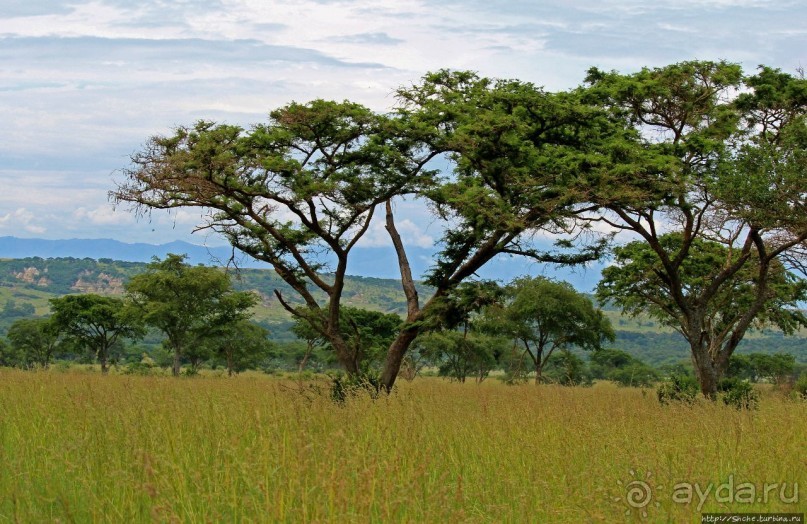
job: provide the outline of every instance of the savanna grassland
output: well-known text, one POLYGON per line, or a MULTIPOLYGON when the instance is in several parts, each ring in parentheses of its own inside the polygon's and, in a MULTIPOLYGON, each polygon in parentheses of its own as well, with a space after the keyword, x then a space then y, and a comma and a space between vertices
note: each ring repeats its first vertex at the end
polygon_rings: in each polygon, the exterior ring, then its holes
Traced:
POLYGON ((769 491, 767 503, 719 503, 712 491, 701 508, 702 512, 804 511, 807 492, 807 403, 794 401, 773 390, 764 391, 759 411, 747 412, 704 401, 693 406, 660 406, 653 392, 601 384, 588 388, 506 386, 494 380, 466 385, 428 378, 400 383, 393 394, 374 401, 361 395, 337 406, 327 397, 327 383, 322 381, 323 394, 294 382, 260 375, 182 379, 112 375, 75 371, 25 372, 0 369, 0 522, 554 522, 700 522, 697 493, 689 504, 673 500, 673 487, 682 482, 697 483, 702 490, 724 483, 752 483, 762 499, 764 483, 786 483, 785 492, 769 491), (629 506, 625 497, 635 480, 645 482, 653 497, 642 509, 629 506))

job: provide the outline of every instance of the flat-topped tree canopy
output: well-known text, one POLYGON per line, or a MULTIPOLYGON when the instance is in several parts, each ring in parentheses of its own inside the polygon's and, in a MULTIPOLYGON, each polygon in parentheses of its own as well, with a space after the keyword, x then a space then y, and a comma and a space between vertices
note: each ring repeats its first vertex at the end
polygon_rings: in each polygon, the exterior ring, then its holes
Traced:
POLYGON ((738 65, 722 62, 685 62, 628 75, 591 70, 588 79, 590 95, 636 130, 634 148, 643 152, 634 172, 615 171, 590 195, 599 208, 592 218, 639 239, 617 251, 617 265, 607 270, 600 296, 617 299, 629 312, 643 306, 662 315, 688 339, 703 394, 713 399, 730 357, 750 326, 767 320, 782 327, 806 321, 795 309, 804 296, 804 282, 787 270, 805 270, 801 259, 807 238, 807 153, 807 80, 762 66, 756 75, 744 75, 738 65))
POLYGON ((391 389, 406 350, 417 335, 430 304, 476 272, 498 254, 526 255, 540 261, 583 262, 598 256, 602 242, 574 254, 546 253, 535 248, 534 236, 542 231, 573 236, 586 194, 580 177, 591 177, 631 154, 625 147, 615 156, 613 144, 632 131, 605 110, 587 103, 583 92, 548 93, 528 83, 483 79, 472 73, 443 71, 425 76, 422 83, 399 91, 400 106, 390 115, 378 115, 355 103, 320 101, 289 105, 271 112, 269 122, 247 129, 205 122, 178 128, 172 136, 151 138, 124 172, 124 179, 111 195, 116 202, 131 202, 143 209, 194 206, 209 210, 204 226, 220 232, 238 249, 270 264, 306 304, 296 308, 277 292, 278 298, 293 315, 302 318, 327 339, 348 373, 361 372, 340 327, 341 294, 350 251, 367 231, 379 205, 384 205, 386 227, 398 257, 402 285, 408 303, 406 320, 387 352, 380 383, 391 389), (422 307, 416 291, 403 240, 396 229, 394 199, 407 195, 424 200, 442 226, 441 251, 428 279, 435 293, 422 307), (430 160, 442 155, 453 161, 453 172, 428 170, 430 160), (321 276, 323 253, 336 260, 327 277, 321 276), (311 286, 321 289, 327 298, 317 301, 311 286))

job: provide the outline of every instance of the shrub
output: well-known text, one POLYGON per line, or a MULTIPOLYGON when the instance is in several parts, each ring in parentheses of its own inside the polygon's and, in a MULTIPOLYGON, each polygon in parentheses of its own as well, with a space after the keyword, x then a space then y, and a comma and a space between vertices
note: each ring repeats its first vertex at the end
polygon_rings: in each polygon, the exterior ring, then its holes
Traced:
POLYGON ((750 383, 734 377, 735 378, 727 378, 722 380, 719 385, 719 389, 722 393, 722 399, 725 404, 740 409, 758 409, 759 394, 750 383))
POLYGON ((381 383, 380 379, 377 375, 370 373, 364 373, 358 376, 353 376, 339 373, 332 378, 330 397, 335 403, 344 403, 347 398, 356 396, 362 393, 368 393, 372 399, 376 399, 380 395, 381 389, 381 383))
POLYGON ((606 378, 613 381, 621 386, 644 387, 650 387, 658 381, 658 374, 655 370, 640 362, 634 362, 624 367, 615 369, 606 374, 606 378))
POLYGON ((799 396, 803 399, 807 400, 807 372, 804 373, 803 372, 797 381, 796 381, 794 386, 794 390, 798 396, 799 396))
POLYGON ((657 390, 657 394, 659 402, 664 405, 674 402, 681 402, 689 404, 694 403, 699 392, 699 386, 697 380, 691 376, 679 374, 672 374, 669 381, 659 386, 657 390))
POLYGON ((140 362, 132 362, 127 365, 123 370, 123 374, 128 375, 140 375, 144 376, 151 375, 153 366, 146 363, 140 362))

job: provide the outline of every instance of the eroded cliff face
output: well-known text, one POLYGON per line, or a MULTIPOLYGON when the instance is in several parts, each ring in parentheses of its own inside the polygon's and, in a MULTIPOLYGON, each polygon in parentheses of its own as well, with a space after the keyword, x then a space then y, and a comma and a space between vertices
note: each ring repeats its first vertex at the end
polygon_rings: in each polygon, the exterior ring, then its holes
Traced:
POLYGON ((13 274, 16 278, 24 282, 33 284, 44 287, 49 285, 51 282, 40 270, 34 267, 28 267, 19 272, 13 274))
POLYGON ((81 293, 89 293, 113 295, 124 294, 123 279, 106 274, 102 272, 95 276, 89 270, 81 273, 77 281, 70 288, 81 293))

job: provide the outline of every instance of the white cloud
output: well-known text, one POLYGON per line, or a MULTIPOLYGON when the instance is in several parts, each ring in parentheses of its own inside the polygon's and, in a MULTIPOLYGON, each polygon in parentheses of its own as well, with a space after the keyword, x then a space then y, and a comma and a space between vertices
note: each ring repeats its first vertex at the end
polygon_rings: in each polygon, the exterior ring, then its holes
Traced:
POLYGON ((89 209, 82 207, 75 210, 71 216, 78 221, 86 221, 95 225, 112 225, 131 224, 135 222, 135 216, 122 210, 116 210, 112 205, 106 205, 97 207, 93 209, 89 209))
POLYGON ((36 222, 41 222, 43 217, 25 208, 19 208, 12 212, 9 212, 0 217, 0 230, 4 230, 9 233, 14 234, 18 231, 26 231, 35 234, 41 234, 47 231, 46 227, 36 222))
MULTIPOLYGON (((790 70, 807 62, 807 33, 792 22, 807 17, 807 6, 794 0, 683 0, 674 3, 645 0, 581 0, 577 2, 520 0, 201 0, 186 2, 107 0, 41 1, 0 5, 0 187, 0 228, 44 228, 53 236, 76 235, 159 242, 188 237, 200 220, 199 212, 155 213, 150 220, 135 221, 125 210, 111 212, 105 193, 114 186, 110 174, 128 164, 128 157, 149 136, 203 118, 244 125, 265 120, 268 110, 293 100, 304 101, 314 98, 351 99, 382 111, 394 105, 394 89, 438 68, 471 68, 485 75, 524 79, 554 90, 577 86, 591 64, 606 69, 632 70, 690 58, 736 60, 753 69, 760 62, 790 70), (38 217, 25 224, 14 213, 21 208, 38 217)), ((399 229, 412 245, 429 246, 442 231, 430 231, 429 216, 418 203, 398 203, 399 229)), ((382 223, 375 222, 365 241, 369 245, 389 245, 382 223)))
MULTIPOLYGON (((423 247, 428 248, 433 247, 435 239, 424 230, 408 218, 396 219, 396 228, 401 237, 404 246, 423 247)), ((373 220, 369 229, 357 244, 359 247, 393 247, 388 233, 385 227, 385 222, 380 216, 376 215, 373 220)))

